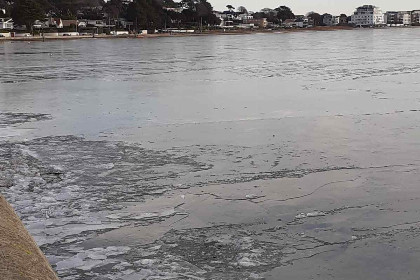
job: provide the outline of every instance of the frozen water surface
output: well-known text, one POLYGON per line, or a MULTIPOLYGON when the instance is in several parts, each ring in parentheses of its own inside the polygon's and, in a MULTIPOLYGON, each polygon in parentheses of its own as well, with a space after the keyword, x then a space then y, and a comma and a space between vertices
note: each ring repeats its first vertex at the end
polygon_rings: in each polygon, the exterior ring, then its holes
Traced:
POLYGON ((0 48, 0 191, 12 204, 62 279, 385 279, 417 279, 420 221, 418 217, 420 193, 418 188, 420 123, 420 28, 374 30, 170 38, 147 40, 74 40, 42 42, 2 42, 0 48))

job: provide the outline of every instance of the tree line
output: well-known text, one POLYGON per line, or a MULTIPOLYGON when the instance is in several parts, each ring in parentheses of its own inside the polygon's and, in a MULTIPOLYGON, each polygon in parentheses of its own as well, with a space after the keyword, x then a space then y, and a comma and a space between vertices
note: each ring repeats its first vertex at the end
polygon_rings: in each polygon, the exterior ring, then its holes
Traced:
MULTIPOLYGON (((261 12, 254 13, 254 18, 267 18, 267 21, 271 22, 275 24, 279 24, 286 20, 287 19, 294 19, 295 15, 289 7, 285 6, 279 6, 278 8, 271 10, 273 9, 266 9, 259 11, 261 12)), ((237 9, 242 9, 245 8, 241 6, 241 7, 237 9)))
MULTIPOLYGON (((102 19, 106 17, 109 22, 119 18, 124 18, 133 23, 133 29, 158 29, 167 28, 200 27, 213 26, 220 23, 220 19, 214 15, 212 5, 206 0, 183 0, 175 2, 174 0, 136 0, 129 2, 122 0, 109 0, 105 2, 104 0, 0 0, 0 8, 6 7, 6 15, 0 15, 1 16, 11 16, 17 25, 26 25, 29 29, 35 20, 42 20, 48 17, 57 17, 63 19, 102 19)), ((278 25, 288 19, 294 19, 295 15, 289 7, 280 5, 277 9, 264 9, 253 14, 253 18, 267 18, 267 21, 278 25)), ((322 15, 312 12, 307 14, 308 18, 311 19, 314 25, 322 25, 322 15)), ((241 13, 249 13, 245 7, 241 6, 237 8, 236 12, 241 13)), ((231 5, 227 5, 228 12, 235 13, 235 8, 231 5)))
POLYGON ((202 26, 217 25, 220 21, 213 13, 213 6, 206 0, 183 0, 179 3, 172 0, 135 0, 127 4, 122 0, 111 0, 106 2, 103 0, 16 0, 10 1, 4 0, 0 0, 0 7, 6 7, 6 14, 1 16, 11 16, 17 25, 26 25, 29 29, 35 20, 42 20, 48 17, 55 17, 63 19, 103 19, 106 15, 109 20, 113 19, 124 18, 133 23, 135 29, 155 29, 167 27, 202 26), (171 9, 164 9, 164 7, 175 8, 183 8, 181 14, 171 9))

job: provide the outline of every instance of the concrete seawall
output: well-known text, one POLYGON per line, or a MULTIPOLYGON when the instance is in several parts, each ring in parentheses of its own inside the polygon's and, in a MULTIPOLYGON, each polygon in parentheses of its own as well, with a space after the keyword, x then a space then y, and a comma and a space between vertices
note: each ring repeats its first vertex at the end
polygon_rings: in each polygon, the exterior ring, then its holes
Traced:
POLYGON ((58 278, 45 257, 25 227, 8 202, 0 195, 0 279, 9 280, 57 280, 58 278))

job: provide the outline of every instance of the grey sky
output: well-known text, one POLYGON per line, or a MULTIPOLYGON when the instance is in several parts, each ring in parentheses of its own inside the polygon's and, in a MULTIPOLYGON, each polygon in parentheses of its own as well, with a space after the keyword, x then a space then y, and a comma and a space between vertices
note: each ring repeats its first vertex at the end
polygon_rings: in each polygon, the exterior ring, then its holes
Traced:
POLYGON ((228 3, 235 7, 244 6, 251 11, 257 11, 264 7, 274 8, 283 5, 289 6, 295 14, 305 14, 310 11, 315 11, 319 13, 328 13, 337 14, 344 13, 349 14, 353 12, 356 7, 366 4, 370 4, 381 7, 383 11, 400 10, 409 10, 420 9, 420 0, 376 0, 369 2, 369 0, 365 1, 361 0, 209 0, 216 10, 223 10, 228 3))

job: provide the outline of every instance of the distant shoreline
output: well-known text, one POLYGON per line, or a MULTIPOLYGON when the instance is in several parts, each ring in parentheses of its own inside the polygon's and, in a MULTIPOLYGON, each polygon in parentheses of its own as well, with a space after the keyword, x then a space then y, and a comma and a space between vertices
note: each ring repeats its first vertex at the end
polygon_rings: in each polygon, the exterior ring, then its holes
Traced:
MULTIPOLYGON (((167 37, 183 37, 198 36, 221 35, 243 35, 250 34, 273 33, 279 34, 280 33, 308 32, 313 31, 328 31, 351 30, 361 29, 360 28, 348 26, 317 26, 319 27, 305 28, 282 29, 274 30, 230 30, 224 31, 220 30, 212 31, 205 31, 202 33, 171 33, 141 34, 133 35, 135 34, 123 35, 104 35, 102 34, 93 36, 91 35, 64 36, 48 37, 37 36, 31 37, 6 37, 0 38, 0 42, 5 41, 43 41, 66 40, 89 39, 129 39, 127 38, 136 39, 156 38, 167 37)), ((408 27, 382 27, 379 29, 414 28, 419 28, 416 26, 412 26, 408 27)))

